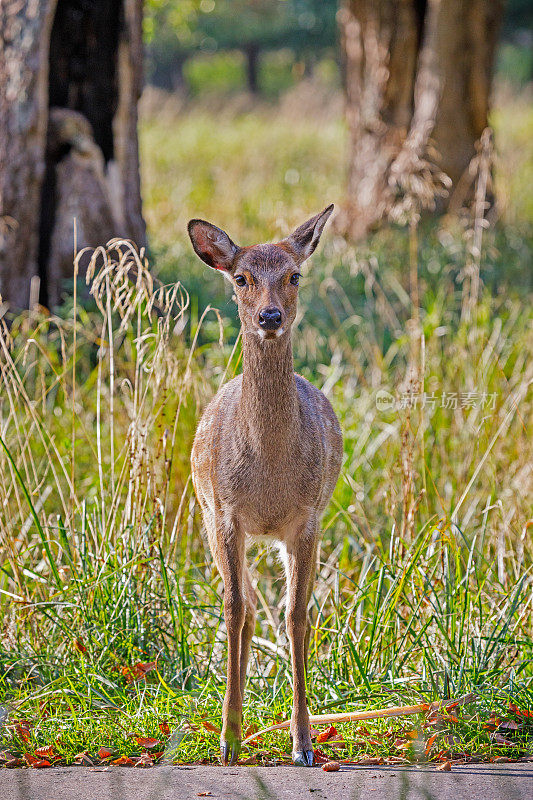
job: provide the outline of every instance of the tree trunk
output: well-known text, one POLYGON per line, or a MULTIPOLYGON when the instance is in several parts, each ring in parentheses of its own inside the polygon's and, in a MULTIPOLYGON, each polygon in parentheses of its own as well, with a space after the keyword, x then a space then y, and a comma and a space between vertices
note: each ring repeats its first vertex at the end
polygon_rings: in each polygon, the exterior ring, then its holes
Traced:
POLYGON ((362 236, 389 214, 407 211, 409 205, 429 208, 449 176, 454 187, 475 155, 475 144, 487 124, 493 63, 498 29, 503 7, 503 0, 346 0, 340 16, 341 36, 346 82, 346 112, 350 135, 348 199, 340 224, 354 239, 362 236))
POLYGON ((142 0, 40 0, 5 0, 1 28, 4 44, 0 71, 2 128, 0 134, 0 293, 14 307, 28 307, 31 278, 38 276, 41 282, 41 302, 53 306, 60 301, 62 286, 73 275, 74 217, 76 221, 77 248, 105 243, 112 235, 132 238, 140 245, 145 244, 145 228, 141 210, 137 131, 137 105, 142 79, 142 0))
POLYGON ((259 50, 256 44, 250 43, 245 47, 247 82, 249 91, 253 94, 257 94, 258 90, 258 78, 259 56, 259 50))

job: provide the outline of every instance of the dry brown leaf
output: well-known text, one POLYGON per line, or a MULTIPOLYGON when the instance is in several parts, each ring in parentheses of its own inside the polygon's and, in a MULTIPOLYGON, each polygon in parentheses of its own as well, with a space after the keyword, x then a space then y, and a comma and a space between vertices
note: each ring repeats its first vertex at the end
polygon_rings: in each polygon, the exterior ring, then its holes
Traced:
POLYGON ((42 747, 35 750, 34 753, 35 756, 41 758, 53 758, 57 756, 54 752, 54 748, 52 744, 48 746, 42 747))
POLYGON ((332 772, 339 771, 340 769, 340 763, 336 761, 328 761, 322 765, 322 770, 328 772, 332 772))
POLYGON ((152 767, 154 763, 148 753, 144 753, 135 761, 135 767, 144 768, 152 767))
POLYGON ((503 746, 512 746, 515 744, 514 743, 500 734, 496 732, 491 737, 496 744, 503 746))
POLYGON ((134 736, 135 741, 139 746, 144 747, 150 749, 158 745, 160 745, 163 743, 161 741, 150 737, 134 736))
POLYGON ((322 743, 328 741, 328 740, 338 736, 338 732, 336 728, 332 725, 326 730, 319 733, 316 738, 317 743, 322 743))
MULTIPOLYGON (((221 730, 211 723, 207 721, 202 721, 202 724, 206 730, 219 734, 221 733, 221 730)), ((253 735, 251 738, 255 738, 253 735)))
POLYGON ((42 768, 51 767, 51 763, 46 759, 39 759, 28 753, 24 753, 24 758, 27 764, 33 768, 42 768))
POLYGON ((93 767, 94 763, 91 758, 89 752, 85 750, 80 752, 74 756, 74 761, 79 764, 86 763, 93 767))
POLYGON ((452 770, 451 762, 448 760, 441 764, 436 767, 437 772, 438 771, 442 771, 449 772, 452 770))
POLYGON ((134 761, 125 755, 123 755, 118 758, 112 761, 113 764, 118 765, 130 766, 134 765, 134 761))

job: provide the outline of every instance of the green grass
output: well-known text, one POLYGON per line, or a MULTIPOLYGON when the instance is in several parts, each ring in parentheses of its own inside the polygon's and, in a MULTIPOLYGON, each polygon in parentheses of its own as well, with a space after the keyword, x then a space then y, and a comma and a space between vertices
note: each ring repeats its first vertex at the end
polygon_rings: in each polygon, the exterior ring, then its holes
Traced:
MULTIPOLYGON (((1 748, 17 755, 51 743, 66 764, 84 749, 94 756, 102 745, 129 756, 141 752, 134 735, 163 738, 158 724, 167 719, 172 732, 163 756, 167 761, 217 761, 219 737, 202 723, 218 726, 226 675, 221 581, 204 546, 199 512, 190 483, 189 454, 198 416, 222 381, 240 369, 236 311, 219 278, 192 256, 184 231, 190 216, 210 218, 243 244, 280 235, 342 194, 344 129, 335 115, 294 117, 294 108, 275 115, 261 108, 235 117, 227 109, 214 119, 199 112, 175 119, 168 110, 142 124, 143 180, 154 270, 166 289, 141 268, 139 284, 127 296, 128 278, 115 264, 92 277, 98 303, 82 294, 65 304, 60 316, 33 311, 18 317, 2 335, 0 413, 0 609, 4 638, 0 653, 1 748), (141 680, 127 682, 138 663, 157 665, 141 680), (14 725, 29 720, 30 742, 21 740, 14 725)), ((409 281, 409 236, 399 228, 386 229, 355 249, 330 232, 301 282, 302 315, 293 334, 297 368, 330 396, 344 431, 345 455, 341 476, 325 520, 313 612, 308 697, 313 714, 446 699, 474 691, 478 699, 442 722, 430 752, 425 745, 435 730, 424 717, 343 725, 343 757, 436 758, 439 753, 480 758, 515 757, 532 752, 531 719, 509 711, 509 702, 533 710, 531 483, 533 403, 530 231, 532 216, 520 188, 531 167, 528 112, 511 118, 503 108, 495 114, 502 158, 497 179, 505 217, 484 236, 480 268, 485 287, 470 320, 460 314, 465 296, 461 271, 470 260, 470 220, 444 229, 425 221, 416 232, 422 343, 415 339, 409 281), (519 726, 485 728, 492 714, 519 726), (392 394, 396 407, 379 407, 378 391, 392 394), (521 155, 520 169, 509 172, 506 154, 521 155)), ((290 715, 291 676, 284 622, 282 569, 271 551, 261 546, 250 551, 261 599, 245 707, 245 726, 265 726, 290 715)), ((270 764, 288 757, 289 736, 281 731, 250 747, 247 754, 270 764)))

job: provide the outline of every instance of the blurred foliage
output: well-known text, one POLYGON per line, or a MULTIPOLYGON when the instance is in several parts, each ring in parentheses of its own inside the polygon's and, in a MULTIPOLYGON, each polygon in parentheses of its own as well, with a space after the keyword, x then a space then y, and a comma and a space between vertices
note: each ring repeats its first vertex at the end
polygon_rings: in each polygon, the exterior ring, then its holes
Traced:
MULTIPOLYGON (((277 94, 300 79, 302 69, 309 73, 317 62, 326 57, 335 60, 337 73, 339 69, 338 35, 336 22, 337 0, 207 0, 147 0, 144 25, 147 48, 148 80, 154 85, 167 89, 183 88, 194 95, 205 92, 243 90, 251 79, 243 53, 258 58, 258 90, 269 96, 277 94), (280 60, 270 59, 268 65, 261 67, 264 54, 285 51, 280 60), (284 69, 272 74, 284 59, 284 69)), ((504 79, 521 86, 533 78, 533 7, 530 0, 511 0, 506 5, 497 70, 504 79)))
MULTIPOLYGON (((153 0, 148 3, 145 24, 145 33, 148 46, 148 72, 151 82, 164 88, 171 88, 184 83, 183 64, 191 59, 227 51, 239 51, 247 55, 249 62, 248 70, 242 73, 241 89, 245 84, 245 77, 252 89, 255 76, 249 73, 259 66, 259 57, 262 53, 286 49, 291 52, 292 62, 303 61, 309 66, 329 50, 333 54, 337 39, 336 15, 337 0, 256 0, 252 3, 241 0, 202 0, 183 4, 170 0, 153 0)), ((216 91, 222 80, 212 72, 205 72, 205 88, 216 91)), ((223 71, 229 61, 218 59, 213 63, 223 71)), ((194 82, 185 84, 194 91, 194 82)))

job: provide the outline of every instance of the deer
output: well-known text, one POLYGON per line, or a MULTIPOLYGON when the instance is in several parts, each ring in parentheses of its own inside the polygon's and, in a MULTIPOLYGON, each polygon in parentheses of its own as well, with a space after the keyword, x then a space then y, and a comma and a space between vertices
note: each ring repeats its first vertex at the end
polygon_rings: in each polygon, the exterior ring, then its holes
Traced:
POLYGON ((225 231, 201 219, 191 219, 187 228, 195 253, 210 267, 220 272, 232 284, 240 318, 242 338, 242 373, 222 386, 207 407, 198 424, 191 453, 192 482, 201 511, 211 553, 224 584, 224 616, 227 633, 227 683, 222 709, 220 756, 222 765, 236 764, 242 746, 242 712, 247 668, 255 625, 257 597, 245 559, 246 543, 256 538, 267 539, 278 547, 286 574, 286 628, 290 646, 293 683, 293 706, 290 723, 293 764, 312 767, 314 760, 306 695, 306 674, 310 632, 309 608, 315 577, 320 519, 330 500, 340 473, 343 450, 341 429, 330 402, 319 389, 294 372, 291 331, 296 316, 301 265, 314 251, 333 208, 332 204, 277 243, 238 247, 225 231))

